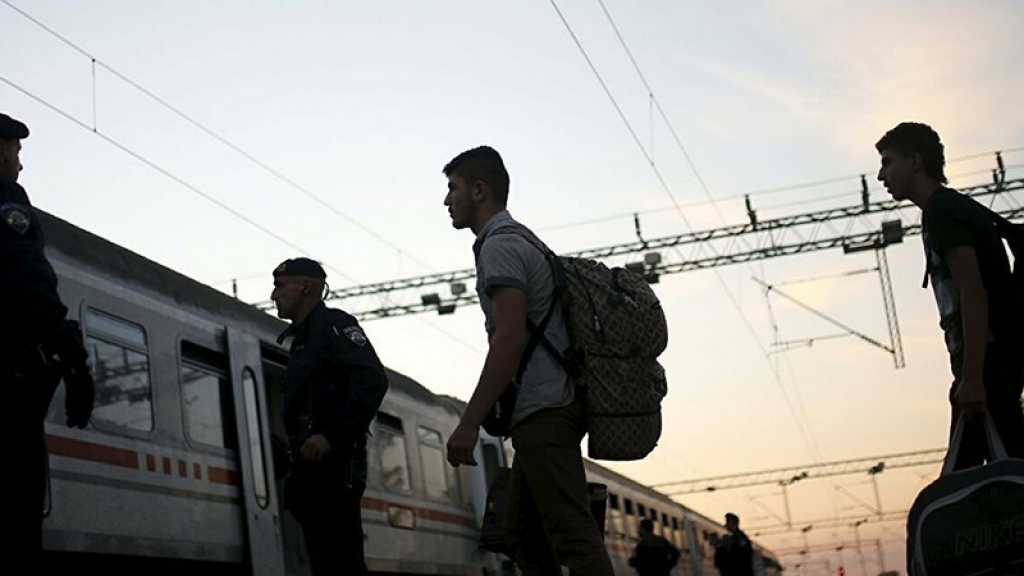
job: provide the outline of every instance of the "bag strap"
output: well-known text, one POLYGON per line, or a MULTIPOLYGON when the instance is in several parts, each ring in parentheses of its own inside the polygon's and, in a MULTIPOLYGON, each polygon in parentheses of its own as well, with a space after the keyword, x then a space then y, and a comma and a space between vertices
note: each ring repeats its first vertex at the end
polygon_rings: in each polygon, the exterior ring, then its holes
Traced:
MULTIPOLYGON (((956 466, 960 453, 967 427, 968 415, 961 415, 957 420, 940 476, 945 476, 956 471, 956 466)), ((996 461, 1005 459, 1009 457, 1007 452, 990 413, 986 411, 984 417, 986 444, 988 448, 990 461, 996 461)))
POLYGON ((527 327, 531 335, 523 354, 517 373, 517 383, 521 380, 529 360, 538 345, 542 346, 570 375, 578 373, 577 364, 569 360, 564 352, 559 350, 546 335, 546 329, 557 305, 561 304, 563 308, 563 318, 567 318, 566 312, 567 304, 563 298, 567 285, 564 268, 556 255, 551 250, 516 226, 506 226, 495 231, 490 235, 514 235, 523 239, 542 254, 551 268, 553 284, 552 301, 540 324, 536 326, 528 317, 526 321, 527 327))

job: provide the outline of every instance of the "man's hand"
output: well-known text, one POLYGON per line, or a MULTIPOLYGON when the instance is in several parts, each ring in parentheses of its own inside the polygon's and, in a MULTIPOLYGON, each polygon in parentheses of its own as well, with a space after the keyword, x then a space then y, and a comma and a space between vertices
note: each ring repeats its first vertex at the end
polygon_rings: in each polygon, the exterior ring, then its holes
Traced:
POLYGON ((983 381, 979 379, 975 380, 966 380, 960 383, 956 393, 955 400, 959 408, 965 413, 974 413, 985 412, 987 408, 986 394, 983 381))
POLYGON ((332 448, 327 438, 322 434, 315 434, 307 439, 301 447, 300 451, 303 458, 316 462, 320 461, 329 454, 332 448))
POLYGON ((447 460, 452 466, 457 467, 462 464, 473 466, 477 464, 473 455, 473 452, 478 440, 479 434, 479 427, 466 425, 461 422, 460 423, 447 441, 447 460))

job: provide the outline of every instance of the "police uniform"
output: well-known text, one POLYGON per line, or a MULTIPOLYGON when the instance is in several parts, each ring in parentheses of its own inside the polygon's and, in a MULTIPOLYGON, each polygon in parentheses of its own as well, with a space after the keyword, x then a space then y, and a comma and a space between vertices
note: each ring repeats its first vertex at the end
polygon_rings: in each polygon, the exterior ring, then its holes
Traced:
MULTIPOLYGON (((340 310, 328 308, 321 302, 302 321, 294 323, 277 339, 279 343, 292 336, 287 372, 283 416, 292 458, 291 470, 285 484, 285 505, 301 524, 314 574, 365 574, 360 501, 366 486, 367 468, 366 443, 369 426, 388 388, 386 372, 374 349, 354 317, 340 310), (328 439, 330 450, 325 458, 318 462, 304 459, 300 452, 302 443, 318 433, 328 439)), ((274 276, 305 276, 324 280, 326 276, 319 264, 309 259, 299 258, 284 262, 274 272, 274 276)))
MULTIPOLYGON (((31 562, 41 550, 42 511, 45 494, 46 451, 43 422, 53 393, 62 378, 67 384, 68 426, 84 427, 90 418, 94 391, 78 324, 66 320, 67 310, 57 294, 57 277, 44 252, 44 239, 38 218, 24 189, 15 180, 0 176, 0 298, 4 316, 0 322, 0 386, 11 409, 5 412, 2 431, 11 464, 7 477, 13 483, 12 490, 5 494, 10 505, 10 529, 5 539, 16 556, 31 562)), ((4 145, 29 137, 29 129, 22 123, 0 113, 0 138, 4 145)), ((4 562, 17 562, 8 555, 4 562)))

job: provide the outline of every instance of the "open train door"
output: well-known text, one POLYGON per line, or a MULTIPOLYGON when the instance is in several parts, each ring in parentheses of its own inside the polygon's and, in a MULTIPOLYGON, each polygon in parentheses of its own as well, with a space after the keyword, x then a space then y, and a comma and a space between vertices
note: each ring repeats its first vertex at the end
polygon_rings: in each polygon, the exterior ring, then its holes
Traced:
POLYGON ((269 418, 261 365, 260 344, 257 338, 228 326, 227 334, 240 457, 239 466, 242 478, 242 495, 246 526, 247 545, 253 576, 284 576, 285 570, 280 515, 274 476, 269 469, 272 465, 269 418))

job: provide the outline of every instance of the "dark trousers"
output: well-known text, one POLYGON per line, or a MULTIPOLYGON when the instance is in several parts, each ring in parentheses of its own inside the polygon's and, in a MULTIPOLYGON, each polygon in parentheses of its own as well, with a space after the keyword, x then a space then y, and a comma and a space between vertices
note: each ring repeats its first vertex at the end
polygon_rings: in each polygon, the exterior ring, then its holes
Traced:
POLYGON ((561 564, 569 567, 573 574, 592 576, 613 576, 613 570, 596 522, 591 512, 580 444, 585 431, 585 415, 582 402, 578 400, 568 406, 544 410, 530 416, 512 430, 512 440, 515 452, 508 498, 507 530, 511 555, 525 576, 561 576, 561 564))
POLYGON ((298 465, 286 482, 286 505, 301 524, 313 576, 360 576, 366 574, 361 513, 361 501, 365 486, 365 447, 360 447, 353 466, 352 454, 330 458, 322 463, 304 462, 298 465))
POLYGON ((326 495, 325 501, 308 515, 301 523, 312 570, 314 576, 328 575, 347 576, 358 576, 366 573, 363 544, 364 537, 362 530, 360 501, 361 495, 349 490, 337 491, 333 496, 326 495))
MULTIPOLYGON (((1024 391, 1024 362, 1014 356, 1015 351, 991 347, 986 357, 985 381, 987 408, 1009 456, 1024 459, 1024 414, 1021 403, 1021 396, 1024 391)), ((955 469, 961 469, 982 464, 989 456, 983 417, 968 417, 963 441, 955 469)), ((954 400, 959 383, 955 380, 950 392, 950 400, 952 404, 951 436, 962 413, 954 400)))
POLYGON ((4 392, 9 409, 4 417, 0 419, 0 438, 4 439, 5 456, 9 464, 4 467, 9 488, 4 493, 8 513, 4 515, 10 527, 3 538, 4 564, 11 566, 25 565, 37 566, 42 547, 42 516, 46 487, 45 472, 47 459, 43 421, 36 410, 40 400, 33 383, 10 370, 0 367, 0 387, 4 392))

